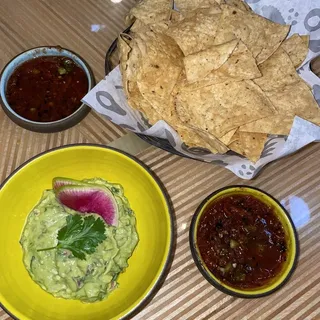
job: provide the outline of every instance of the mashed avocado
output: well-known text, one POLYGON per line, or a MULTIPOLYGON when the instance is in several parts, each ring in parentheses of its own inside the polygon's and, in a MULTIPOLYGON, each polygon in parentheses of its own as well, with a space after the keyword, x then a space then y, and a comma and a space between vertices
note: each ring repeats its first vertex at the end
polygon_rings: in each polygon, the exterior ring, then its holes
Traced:
POLYGON ((77 214, 77 212, 62 205, 57 201, 53 190, 44 191, 42 198, 29 215, 20 241, 24 253, 23 260, 25 266, 33 280, 46 291, 57 297, 68 299, 76 299, 86 302, 93 302, 104 299, 109 293, 117 287, 116 277, 128 267, 127 261, 131 256, 138 241, 138 236, 135 226, 136 222, 134 214, 125 196, 121 185, 109 183, 102 179, 97 178, 82 181, 93 184, 99 184, 108 188, 114 196, 118 205, 119 219, 117 227, 106 225, 106 239, 98 245, 94 253, 86 255, 86 260, 75 258, 69 250, 59 249, 37 252, 38 249, 51 247, 57 245, 57 232, 66 225, 66 219, 69 214, 77 214))

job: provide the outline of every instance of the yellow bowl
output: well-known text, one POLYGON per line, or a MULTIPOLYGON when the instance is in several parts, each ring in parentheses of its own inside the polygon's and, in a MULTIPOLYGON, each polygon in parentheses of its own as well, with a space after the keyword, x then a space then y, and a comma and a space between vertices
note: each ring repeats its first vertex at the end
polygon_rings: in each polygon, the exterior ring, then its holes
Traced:
POLYGON ((0 302, 5 310, 16 318, 23 319, 59 320, 66 319, 70 320, 75 319, 96 320, 121 319, 139 311, 155 292, 166 273, 171 260, 173 243, 173 225, 172 214, 167 196, 160 182, 145 165, 133 157, 115 149, 93 145, 73 145, 55 149, 39 155, 24 164, 9 176, 0 188, 0 302), (109 181, 122 184, 126 195, 136 215, 139 238, 139 242, 132 256, 129 260, 129 268, 118 277, 119 288, 110 294, 108 298, 100 302, 85 304, 78 301, 55 298, 40 288, 30 277, 22 262, 22 251, 19 240, 27 215, 40 198, 43 191, 51 188, 52 179, 57 176, 62 176, 77 179, 100 177, 109 181))
POLYGON ((299 252, 298 236, 295 228, 290 216, 278 201, 270 195, 265 192, 253 187, 243 186, 230 186, 218 190, 209 195, 200 205, 197 209, 193 217, 190 228, 189 237, 190 246, 193 258, 199 270, 208 282, 224 293, 234 296, 244 298, 259 298, 270 294, 279 289, 288 281, 295 269, 297 264, 299 252), (211 203, 223 196, 239 194, 251 195, 255 197, 272 208, 275 214, 282 225, 284 230, 287 244, 287 258, 280 273, 268 283, 262 287, 249 289, 244 290, 232 287, 221 281, 211 273, 203 261, 197 244, 197 231, 199 222, 202 215, 211 203))

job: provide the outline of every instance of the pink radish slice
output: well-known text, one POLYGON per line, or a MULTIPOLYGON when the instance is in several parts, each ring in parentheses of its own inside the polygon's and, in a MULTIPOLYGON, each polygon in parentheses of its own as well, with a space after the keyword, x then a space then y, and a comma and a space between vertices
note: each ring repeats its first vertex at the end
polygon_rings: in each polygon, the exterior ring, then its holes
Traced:
POLYGON ((63 186, 70 185, 74 185, 76 186, 81 185, 85 185, 85 183, 80 182, 82 181, 74 180, 69 178, 59 177, 55 177, 52 182, 53 188, 55 190, 63 186))
POLYGON ((59 188, 56 192, 57 199, 65 206, 81 213, 95 213, 101 216, 107 224, 114 226, 118 225, 118 207, 115 199, 111 192, 107 188, 94 186, 84 186, 66 185, 59 188))

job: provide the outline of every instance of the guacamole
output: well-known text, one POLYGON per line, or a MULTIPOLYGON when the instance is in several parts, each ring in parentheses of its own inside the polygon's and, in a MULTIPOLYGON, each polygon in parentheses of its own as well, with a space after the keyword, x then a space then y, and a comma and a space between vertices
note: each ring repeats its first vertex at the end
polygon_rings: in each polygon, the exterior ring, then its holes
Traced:
MULTIPOLYGON (((86 255, 86 260, 75 258, 70 251, 65 249, 57 249, 45 251, 36 251, 42 248, 52 247, 56 245, 58 231, 66 225, 66 217, 79 213, 60 204, 56 198, 54 190, 44 191, 42 198, 29 215, 20 240, 24 255, 23 260, 25 266, 33 280, 46 291, 56 297, 68 299, 76 299, 85 302, 95 302, 103 299, 113 290, 117 287, 117 276, 128 267, 128 260, 132 254, 138 242, 138 235, 136 229, 136 219, 124 194, 122 186, 118 184, 109 183, 102 179, 97 178, 82 181, 90 184, 103 185, 111 191, 116 200, 118 208, 118 226, 106 225, 105 235, 106 239, 98 245, 94 253, 86 255)), ((91 214, 100 219, 97 214, 91 214)))

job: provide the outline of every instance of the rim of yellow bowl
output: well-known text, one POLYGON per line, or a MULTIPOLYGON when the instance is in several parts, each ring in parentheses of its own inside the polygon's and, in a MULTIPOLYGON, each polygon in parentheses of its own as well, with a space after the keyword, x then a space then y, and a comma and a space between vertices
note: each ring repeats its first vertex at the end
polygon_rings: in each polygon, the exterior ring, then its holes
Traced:
POLYGON ((198 207, 192 219, 189 232, 189 243, 193 259, 200 272, 208 282, 222 292, 232 296, 243 298, 258 298, 267 296, 278 290, 288 282, 297 266, 299 254, 299 242, 298 235, 293 222, 289 214, 279 201, 269 194, 261 189, 245 185, 232 185, 216 190, 205 198, 198 207), (252 195, 263 201, 261 198, 265 198, 265 203, 272 204, 276 213, 278 219, 289 236, 288 239, 291 245, 293 251, 290 255, 283 270, 269 283, 259 288, 255 288, 248 290, 242 290, 225 284, 211 273, 203 261, 199 252, 196 239, 198 223, 206 207, 221 196, 238 192, 240 193, 252 195), (283 218, 279 220, 279 215, 283 218), (260 198, 256 195, 259 194, 260 198))
MULTIPOLYGON (((70 144, 53 148, 40 153, 32 157, 19 166, 13 171, 10 174, 0 185, 0 191, 11 178, 18 172, 31 162, 46 154, 62 149, 85 147, 91 147, 111 150, 119 153, 129 158, 134 161, 144 169, 151 177, 155 181, 164 197, 169 214, 170 230, 170 237, 168 249, 163 267, 151 286, 149 290, 142 298, 142 299, 135 304, 132 309, 124 311, 124 314, 119 315, 119 320, 129 319, 140 312, 144 307, 150 301, 160 288, 168 273, 173 259, 174 245, 174 219, 173 208, 167 191, 159 177, 145 164, 133 155, 119 149, 113 147, 89 143, 82 143, 80 144, 70 144)), ((10 310, 0 301, 0 307, 11 317, 16 320, 20 319, 14 315, 14 311, 10 310)))

